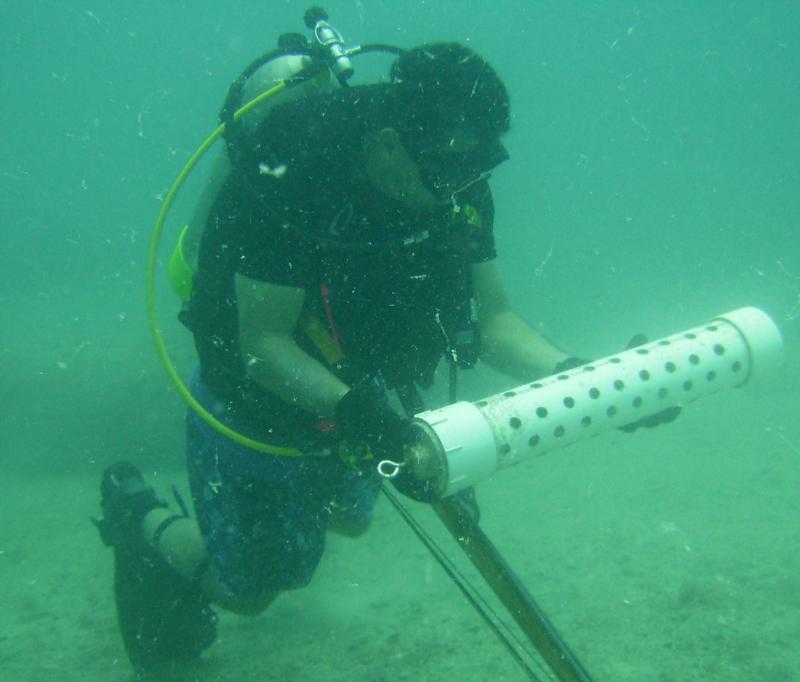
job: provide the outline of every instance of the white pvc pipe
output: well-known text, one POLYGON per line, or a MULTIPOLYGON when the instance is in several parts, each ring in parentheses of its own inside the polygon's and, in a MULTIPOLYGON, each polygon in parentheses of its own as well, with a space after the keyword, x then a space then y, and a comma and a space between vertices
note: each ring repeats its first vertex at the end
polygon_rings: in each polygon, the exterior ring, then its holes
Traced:
POLYGON ((437 487, 443 496, 450 495, 489 476, 495 471, 675 406, 681 406, 721 390, 740 386, 773 373, 782 363, 783 347, 780 331, 766 314, 756 308, 743 308, 716 318, 709 323, 538 381, 521 386, 473 403, 461 402, 417 415, 414 420, 430 438, 430 448, 439 458, 438 469, 442 472, 437 487))

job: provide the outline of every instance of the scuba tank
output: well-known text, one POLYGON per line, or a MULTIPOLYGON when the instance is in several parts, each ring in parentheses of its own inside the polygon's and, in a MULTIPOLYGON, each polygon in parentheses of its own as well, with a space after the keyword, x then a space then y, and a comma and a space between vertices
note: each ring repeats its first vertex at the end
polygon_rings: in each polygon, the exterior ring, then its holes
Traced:
POLYGON ((231 86, 220 113, 220 121, 226 125, 224 137, 231 164, 237 164, 243 154, 241 150, 276 105, 307 97, 315 92, 333 91, 347 83, 337 78, 325 60, 319 58, 317 50, 300 34, 291 33, 281 35, 278 41, 278 48, 259 57, 244 70, 231 86), (286 85, 281 91, 259 103, 238 119, 233 118, 235 114, 243 105, 282 83, 286 85))
MULTIPOLYGON (((277 105, 325 91, 331 92, 346 86, 354 73, 351 57, 367 53, 382 53, 398 56, 403 50, 392 45, 376 43, 345 48, 342 34, 330 23, 327 12, 317 5, 307 10, 303 22, 313 33, 314 39, 310 40, 300 33, 286 33, 279 36, 277 48, 264 53, 248 65, 235 80, 230 87, 220 113, 220 122, 225 126, 223 134, 226 152, 218 152, 208 181, 201 193, 188 225, 181 234, 181 254, 175 258, 176 268, 195 267, 199 243, 211 206, 232 168, 240 162, 257 129, 277 105), (281 84, 285 86, 252 107, 245 115, 236 117, 236 112, 281 84)), ((280 174, 281 169, 264 167, 264 173, 280 174)), ((186 272, 172 278, 177 281, 186 281, 186 272)))

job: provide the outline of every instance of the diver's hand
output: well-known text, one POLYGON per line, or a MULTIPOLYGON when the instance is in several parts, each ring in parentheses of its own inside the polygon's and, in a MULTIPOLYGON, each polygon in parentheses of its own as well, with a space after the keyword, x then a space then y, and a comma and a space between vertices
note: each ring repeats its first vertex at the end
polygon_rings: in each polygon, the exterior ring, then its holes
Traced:
MULTIPOLYGON (((674 421, 680 413, 682 408, 678 406, 674 406, 624 425, 617 428, 625 433, 631 433, 640 428, 653 428, 674 421)), ((554 369, 554 373, 558 374, 583 365, 590 361, 574 356, 570 356, 558 363, 554 369)), ((625 347, 627 351, 647 343, 647 339, 644 334, 638 333, 633 336, 625 347)))
MULTIPOLYGON (((625 425, 618 427, 619 430, 630 434, 640 428, 645 428, 649 429, 669 423, 673 421, 678 417, 682 410, 681 406, 673 406, 651 415, 647 416, 625 425)), ((647 338, 644 334, 638 333, 631 338, 626 347, 627 351, 647 343, 647 338)))
POLYGON ((591 361, 574 356, 569 356, 555 365, 553 372, 556 375, 586 364, 591 361))
POLYGON ((384 391, 371 379, 365 379, 356 384, 340 400, 335 409, 340 458, 348 467, 368 469, 376 467, 379 461, 387 459, 397 462, 403 462, 405 448, 412 443, 413 431, 410 421, 396 413, 389 405, 384 391))
POLYGON ((673 406, 654 414, 647 416, 625 425, 618 427, 619 430, 630 434, 640 428, 654 428, 672 422, 678 417, 682 410, 681 406, 673 406))

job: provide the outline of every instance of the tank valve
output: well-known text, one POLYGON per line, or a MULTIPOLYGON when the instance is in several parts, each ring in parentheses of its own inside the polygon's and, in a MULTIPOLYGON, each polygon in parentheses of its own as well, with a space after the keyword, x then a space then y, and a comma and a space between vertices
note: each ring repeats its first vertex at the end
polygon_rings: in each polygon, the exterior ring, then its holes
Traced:
POLYGON ((318 6, 313 6, 304 14, 304 20, 307 27, 313 31, 316 40, 321 47, 325 49, 332 69, 339 81, 343 84, 353 75, 354 70, 346 49, 343 44, 344 40, 340 32, 329 23, 327 11, 318 6))

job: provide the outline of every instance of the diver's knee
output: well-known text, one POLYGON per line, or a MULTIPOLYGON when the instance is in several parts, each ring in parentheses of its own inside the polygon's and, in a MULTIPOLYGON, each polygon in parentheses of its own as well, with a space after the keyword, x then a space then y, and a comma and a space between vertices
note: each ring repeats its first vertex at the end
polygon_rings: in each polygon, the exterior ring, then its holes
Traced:
POLYGON ((371 524, 371 518, 352 519, 346 518, 333 518, 329 523, 328 530, 337 534, 352 538, 360 537, 366 533, 371 524))

